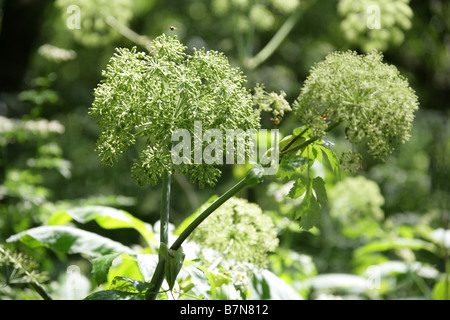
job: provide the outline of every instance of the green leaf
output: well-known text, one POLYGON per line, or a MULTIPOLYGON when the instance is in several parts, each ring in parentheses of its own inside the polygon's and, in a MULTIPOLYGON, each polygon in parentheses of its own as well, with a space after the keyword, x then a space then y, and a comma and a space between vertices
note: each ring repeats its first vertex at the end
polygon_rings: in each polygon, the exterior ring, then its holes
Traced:
POLYGON ((95 257, 113 253, 126 253, 133 254, 134 251, 120 243, 93 233, 71 227, 63 226, 40 226, 42 227, 33 228, 19 233, 8 238, 6 242, 11 242, 20 241, 31 248, 42 247, 46 247, 58 251, 71 254, 80 253, 95 257))
POLYGON ((125 211, 105 206, 88 206, 84 207, 80 207, 58 212, 52 215, 49 220, 49 225, 61 225, 71 221, 71 219, 84 224, 95 220, 102 228, 106 229, 129 228, 133 228, 139 232, 149 244, 156 241, 151 226, 125 211))
POLYGON ((319 223, 321 214, 321 208, 316 199, 312 193, 312 180, 308 178, 308 182, 306 186, 306 191, 305 196, 297 209, 295 213, 295 220, 298 220, 301 228, 307 230, 308 230, 319 223))
POLYGON ((108 273, 113 261, 120 255, 116 253, 113 254, 110 254, 96 258, 92 261, 93 266, 92 269, 92 274, 94 279, 98 286, 99 285, 107 281, 107 277, 108 273))
POLYGON ((290 285, 285 281, 270 271, 268 270, 263 270, 260 272, 255 272, 253 275, 251 284, 252 288, 252 297, 253 299, 253 294, 257 295, 254 299, 273 300, 303 300, 302 296, 290 285))
POLYGON ((134 254, 130 255, 125 253, 121 255, 117 262, 121 262, 113 267, 115 268, 110 268, 108 275, 108 283, 111 284, 116 276, 121 276, 142 281, 146 280, 143 275, 139 267, 138 260, 138 255, 134 254))
POLYGON ((434 287, 432 292, 432 296, 433 300, 446 300, 450 299, 450 280, 442 279, 442 280, 436 283, 434 287))
POLYGON ((324 180, 319 176, 315 178, 314 178, 312 182, 312 186, 314 190, 318 201, 322 203, 326 203, 327 201, 327 195, 326 191, 325 184, 324 180))
POLYGON ((309 159, 308 159, 304 157, 295 155, 295 152, 290 152, 285 155, 280 162, 279 169, 277 175, 278 175, 282 178, 287 177, 290 179, 295 172, 304 170, 308 164, 309 159))
POLYGON ((340 163, 338 158, 336 154, 333 150, 329 149, 324 146, 320 145, 317 145, 317 147, 321 149, 323 153, 327 156, 328 161, 330 164, 332 170, 339 178, 340 176, 340 163))
POLYGON ((296 127, 293 131, 294 136, 297 136, 301 134, 305 129, 304 127, 298 127, 297 129, 296 127))
POLYGON ((137 263, 140 271, 145 281, 150 281, 155 271, 158 260, 158 255, 156 254, 138 254, 137 257, 137 263))
POLYGON ((230 277, 227 276, 221 273, 215 273, 202 266, 197 266, 197 268, 203 272, 206 276, 208 280, 210 287, 210 291, 212 299, 212 300, 216 300, 217 296, 217 288, 219 288, 224 284, 228 284, 230 281, 230 277))
POLYGON ((83 299, 86 300, 143 300, 145 299, 145 295, 143 294, 131 292, 127 292, 116 290, 106 290, 102 291, 96 292, 92 294, 83 299))
POLYGON ((256 165, 256 166, 248 171, 246 175, 247 181, 248 186, 253 186, 260 183, 264 181, 264 168, 259 164, 256 165))
POLYGON ((290 198, 295 199, 301 196, 305 193, 306 189, 307 182, 308 178, 300 177, 300 178, 296 180, 293 186, 290 190, 288 195, 290 198))
POLYGON ((130 292, 136 292, 142 293, 153 288, 153 286, 151 283, 139 280, 136 280, 121 276, 116 276, 113 280, 111 284, 110 289, 115 290, 130 292))
POLYGON ((315 226, 319 223, 321 214, 321 209, 314 196, 310 195, 304 199, 297 210, 296 215, 296 220, 299 220, 299 224, 303 229, 308 230, 315 226))
POLYGON ((389 250, 403 248, 408 248, 412 250, 426 250, 436 254, 437 249, 435 245, 429 242, 420 239, 402 238, 399 237, 394 239, 380 240, 371 242, 355 250, 354 254, 356 258, 369 253, 389 250))
POLYGON ((174 250, 167 248, 165 243, 161 242, 160 246, 159 255, 163 257, 165 261, 165 274, 166 280, 169 286, 170 290, 172 290, 179 272, 180 272, 182 266, 184 261, 185 255, 181 246, 178 250, 174 250))

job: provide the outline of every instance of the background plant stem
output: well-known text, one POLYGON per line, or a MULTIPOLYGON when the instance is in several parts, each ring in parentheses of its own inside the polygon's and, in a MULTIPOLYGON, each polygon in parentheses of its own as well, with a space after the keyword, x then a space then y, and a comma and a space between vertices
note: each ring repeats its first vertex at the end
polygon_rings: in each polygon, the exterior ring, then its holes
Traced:
POLYGON ((253 69, 257 67, 270 57, 276 50, 287 36, 293 28, 304 12, 304 8, 299 8, 293 15, 288 18, 282 26, 276 33, 273 37, 261 51, 256 55, 248 60, 245 64, 248 68, 253 69))

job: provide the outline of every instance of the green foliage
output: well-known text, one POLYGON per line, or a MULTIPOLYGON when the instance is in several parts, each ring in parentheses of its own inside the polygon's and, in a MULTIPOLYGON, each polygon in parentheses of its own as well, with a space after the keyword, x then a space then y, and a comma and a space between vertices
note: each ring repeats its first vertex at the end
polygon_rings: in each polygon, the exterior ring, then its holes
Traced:
POLYGON ((139 232, 150 246, 155 240, 151 226, 136 218, 126 211, 104 206, 86 206, 82 207, 74 208, 54 213, 50 218, 48 222, 49 225, 60 225, 65 224, 73 220, 83 224, 93 220, 97 222, 101 227, 107 229, 128 228, 132 228, 139 232))
POLYGON ((450 63, 447 46, 449 5, 444 1, 391 1, 237 0, 161 2, 144 0, 80 1, 59 0, 46 11, 38 42, 46 43, 31 58, 22 93, 0 93, 0 239, 10 238, 9 250, 0 248, 1 276, 0 299, 49 299, 47 292, 58 298, 84 297, 88 300, 143 300, 156 289, 149 283, 156 273, 158 253, 166 259, 165 277, 157 299, 449 299, 449 294, 448 169, 448 115, 446 110, 450 63), (248 164, 233 168, 198 165, 170 165, 170 133, 180 127, 192 133, 193 120, 203 121, 202 133, 209 128, 230 129, 259 128, 259 114, 262 126, 280 128, 280 161, 277 176, 264 176, 264 168, 248 164), (173 173, 170 217, 178 227, 168 239, 177 239, 206 208, 210 208, 235 177, 244 180, 250 188, 239 194, 259 205, 251 209, 250 202, 227 201, 204 222, 213 232, 205 240, 189 241, 175 250, 155 239, 158 223, 153 227, 158 209, 158 193, 140 188, 126 178, 135 157, 132 175, 140 184, 157 183, 163 173, 173 173), (99 73, 106 66, 104 77, 96 89, 91 114, 102 125, 97 148, 103 162, 116 166, 114 171, 98 167, 93 150, 99 130, 86 114, 99 73), (415 115, 417 98, 397 69, 382 62, 382 56, 371 49, 386 50, 385 55, 416 88, 421 101, 421 111, 415 115), (177 173, 187 174, 202 187, 207 184, 217 186, 198 192, 177 173), (380 9, 380 29, 373 28, 376 16, 367 10, 373 5, 380 9), (326 59, 312 68, 296 102, 292 104, 311 64, 326 59), (76 12, 67 10, 80 8, 80 30, 68 25, 76 20, 76 12), (121 49, 108 61, 114 46, 125 48, 135 45, 147 49, 121 49), (47 270, 53 282, 41 284, 46 278, 36 270, 47 270), (366 156, 365 144, 370 155, 387 162, 378 163, 366 156), (361 57, 348 48, 370 53, 361 57), (173 36, 149 38, 165 32, 173 36), (247 80, 235 66, 244 68, 247 80), (255 87, 253 97, 245 86, 255 87))
POLYGON ((299 223, 302 228, 307 230, 318 224, 320 220, 321 211, 321 207, 319 203, 325 204, 327 201, 327 196, 322 177, 317 177, 313 179, 304 177, 297 179, 289 193, 290 198, 297 198, 303 194, 303 198, 295 213, 294 219, 299 221, 299 223))
POLYGON ((94 233, 67 226, 43 226, 32 228, 7 238, 7 242, 13 242, 20 241, 31 248, 35 248, 43 246, 64 253, 83 253, 93 257, 97 257, 105 254, 109 254, 114 252, 123 253, 135 253, 131 249, 117 242, 101 236, 94 233))
POLYGON ((12 141, 16 141, 23 142, 27 140, 35 139, 40 137, 45 138, 49 137, 53 134, 62 134, 64 131, 64 126, 59 122, 55 120, 51 121, 46 119, 34 120, 23 120, 13 119, 7 118, 0 116, 0 127, 1 137, 0 144, 3 146, 12 141))
MULTIPOLYGON (((153 41, 151 55, 127 49, 119 49, 111 60, 104 74, 105 78, 95 91, 95 99, 90 110, 91 115, 98 118, 98 123, 103 131, 96 147, 103 163, 112 165, 117 158, 141 136, 147 145, 133 165, 132 174, 141 186, 149 183, 156 184, 164 172, 173 173, 179 170, 182 174, 191 174, 191 180, 199 182, 200 186, 216 184, 220 171, 212 165, 200 164, 189 164, 171 165, 172 133, 178 129, 185 129, 194 137, 194 121, 202 121, 202 133, 211 128, 218 129, 224 132, 228 129, 254 129, 259 127, 258 120, 252 109, 252 100, 248 90, 243 87, 245 79, 239 70, 230 66, 226 57, 216 51, 195 50, 192 56, 186 55, 184 46, 176 39, 162 35, 153 41)), ((195 148, 190 148, 193 156, 195 148)))
POLYGON ((99 285, 107 281, 107 277, 110 269, 113 262, 119 255, 118 253, 113 253, 111 254, 103 255, 94 259, 93 258, 92 265, 93 265, 92 270, 92 275, 96 283, 99 285))

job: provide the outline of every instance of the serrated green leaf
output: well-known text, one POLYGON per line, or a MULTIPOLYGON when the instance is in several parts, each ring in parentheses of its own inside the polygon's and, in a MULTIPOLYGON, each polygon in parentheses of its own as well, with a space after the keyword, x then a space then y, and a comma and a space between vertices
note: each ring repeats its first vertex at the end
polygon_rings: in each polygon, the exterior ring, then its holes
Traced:
POLYGON ((326 203, 327 201, 327 195, 326 191, 325 184, 324 180, 319 176, 315 178, 314 178, 312 182, 312 186, 314 190, 318 201, 322 203, 326 203))
POLYGON ((340 164, 339 160, 334 151, 323 146, 319 145, 319 147, 322 151, 327 157, 328 161, 330 164, 332 170, 338 177, 339 179, 340 175, 340 164))
POLYGON ((104 291, 99 291, 91 294, 85 298, 83 299, 86 300, 145 300, 145 295, 143 294, 132 292, 127 292, 116 290, 102 290, 104 291))
POLYGON ((300 172, 305 169, 308 164, 308 159, 301 156, 296 156, 295 153, 289 153, 284 156, 280 162, 279 169, 277 174, 282 178, 287 177, 290 179, 295 172, 300 172))
POLYGON ((301 228, 307 230, 308 230, 319 223, 321 214, 321 208, 316 199, 312 193, 312 179, 307 179, 309 180, 306 186, 306 192, 304 197, 302 201, 298 207, 295 213, 295 220, 298 220, 301 228))
POLYGON ((113 261, 120 255, 118 254, 111 254, 103 256, 94 259, 92 262, 93 265, 92 270, 92 274, 94 279, 98 286, 99 285, 107 281, 107 277, 108 273, 113 261))
POLYGON ((306 166, 307 164, 310 168, 312 166, 317 158, 318 153, 317 150, 312 146, 314 145, 309 145, 305 147, 301 154, 306 160, 306 166))
POLYGON ((319 145, 315 144, 313 144, 312 147, 314 151, 315 157, 318 161, 322 163, 323 161, 323 153, 319 145))
POLYGON ((312 195, 305 198, 300 205, 296 213, 296 219, 299 220, 299 223, 302 229, 308 230, 315 226, 319 223, 321 214, 321 208, 314 197, 312 195))
POLYGON ((126 253, 133 254, 134 251, 120 243, 93 233, 71 227, 63 226, 40 226, 42 227, 33 228, 19 233, 8 238, 6 242, 11 242, 20 241, 31 248, 40 247, 46 247, 58 251, 71 254, 80 253, 95 257, 113 253, 126 253))
POLYGON ((293 199, 295 199, 301 196, 305 193, 306 189, 306 185, 310 182, 306 181, 310 179, 302 177, 301 177, 300 178, 296 180, 293 186, 290 190, 288 196, 293 199))
POLYGON ((49 225, 61 225, 71 221, 72 219, 82 224, 92 221, 96 221, 102 228, 106 229, 129 228, 133 228, 140 233, 149 244, 155 241, 154 234, 150 225, 144 222, 125 211, 110 207, 102 206, 87 206, 85 207, 80 207, 58 212, 52 215, 49 220, 49 225))

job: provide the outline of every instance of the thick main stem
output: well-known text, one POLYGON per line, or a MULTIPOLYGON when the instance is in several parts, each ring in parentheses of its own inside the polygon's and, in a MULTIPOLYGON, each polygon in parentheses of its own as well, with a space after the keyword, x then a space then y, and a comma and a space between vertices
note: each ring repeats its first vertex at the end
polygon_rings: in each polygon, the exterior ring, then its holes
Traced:
MULTIPOLYGON (((161 209, 160 212, 160 243, 164 243, 168 246, 169 220, 170 196, 171 178, 171 174, 167 173, 164 173, 162 179, 161 209)), ((146 300, 155 300, 157 296, 165 277, 165 261, 163 257, 159 254, 159 259, 156 268, 155 272, 150 282, 152 289, 146 293, 146 300)))
MULTIPOLYGON (((245 187, 248 183, 248 176, 245 177, 214 202, 197 217, 181 234, 170 248, 173 250, 178 250, 181 245, 196 228, 203 221, 221 205, 245 187)), ((146 300, 155 300, 158 294, 165 276, 165 262, 162 256, 160 255, 151 283, 152 290, 147 291, 146 296, 146 300)), ((161 212, 161 219, 166 213, 168 218, 168 197, 170 197, 170 180, 163 184, 163 200, 161 212), (163 209, 165 203, 167 212, 163 209)), ((161 233, 163 229, 162 220, 161 222, 161 233)), ((163 240, 163 236, 161 236, 161 241, 163 240)))

